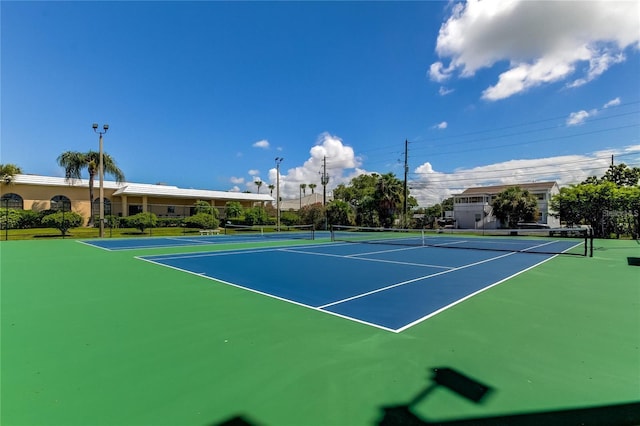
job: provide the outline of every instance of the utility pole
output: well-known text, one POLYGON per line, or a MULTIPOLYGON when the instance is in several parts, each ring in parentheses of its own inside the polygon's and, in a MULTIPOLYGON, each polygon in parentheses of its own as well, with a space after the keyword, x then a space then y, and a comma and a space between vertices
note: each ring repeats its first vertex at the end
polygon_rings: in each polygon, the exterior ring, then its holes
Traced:
POLYGON ((280 164, 284 159, 281 157, 275 157, 276 171, 276 211, 276 228, 279 233, 280 231, 280 220, 281 216, 280 209, 280 164))
POLYGON ((324 156, 323 161, 323 172, 321 178, 321 183, 323 186, 323 206, 327 205, 326 204, 326 185, 328 184, 329 180, 329 176, 326 171, 326 156, 324 156))
POLYGON ((405 228, 408 227, 408 215, 407 206, 408 190, 407 186, 408 166, 408 140, 405 139, 405 145, 404 168, 404 185, 403 190, 404 194, 403 207, 403 223, 405 228))

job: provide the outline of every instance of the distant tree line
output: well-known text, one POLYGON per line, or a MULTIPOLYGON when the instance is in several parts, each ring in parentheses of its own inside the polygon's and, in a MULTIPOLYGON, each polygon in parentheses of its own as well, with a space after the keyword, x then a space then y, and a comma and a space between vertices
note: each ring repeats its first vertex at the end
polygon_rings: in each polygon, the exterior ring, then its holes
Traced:
POLYGON ((628 167, 625 163, 617 165, 611 165, 604 175, 600 178, 594 176, 590 177, 580 184, 562 188, 559 193, 551 199, 551 207, 562 222, 569 226, 578 225, 590 225, 594 232, 594 236, 608 238, 614 236, 629 235, 636 239, 640 237, 640 167, 628 167))

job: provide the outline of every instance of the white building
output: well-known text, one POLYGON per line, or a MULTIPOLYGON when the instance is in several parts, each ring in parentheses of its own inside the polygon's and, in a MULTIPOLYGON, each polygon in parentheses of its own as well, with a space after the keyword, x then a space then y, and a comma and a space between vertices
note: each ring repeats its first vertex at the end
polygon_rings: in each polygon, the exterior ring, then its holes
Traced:
POLYGON ((537 223, 551 227, 560 227, 560 220, 552 216, 549 204, 552 196, 559 193, 559 188, 556 182, 538 182, 532 183, 492 186, 468 188, 463 192, 454 196, 454 217, 457 228, 472 229, 494 229, 499 228, 501 224, 493 214, 493 201, 499 193, 510 187, 517 186, 532 193, 538 199, 538 208, 540 215, 537 223))

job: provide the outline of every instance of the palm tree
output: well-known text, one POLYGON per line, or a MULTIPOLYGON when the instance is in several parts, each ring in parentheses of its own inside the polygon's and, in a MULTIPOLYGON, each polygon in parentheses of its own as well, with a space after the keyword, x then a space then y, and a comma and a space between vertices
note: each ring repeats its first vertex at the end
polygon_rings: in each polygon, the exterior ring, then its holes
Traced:
POLYGON ((306 189, 307 185, 305 183, 301 183, 303 184, 300 184, 300 187, 302 191, 304 197, 305 195, 306 197, 306 189))
POLYGON ((270 189, 271 196, 273 196, 273 190, 275 189, 275 185, 274 184, 269 184, 271 185, 268 185, 269 190, 270 189))
POLYGON ((317 184, 312 183, 308 185, 312 192, 312 194, 314 194, 314 190, 317 186, 317 184))
MULTIPOLYGON (((65 169, 65 181, 72 183, 76 180, 81 179, 81 172, 86 168, 89 174, 89 194, 91 210, 91 214, 88 224, 93 225, 94 211, 93 203, 94 197, 94 181, 95 175, 99 173, 99 153, 94 151, 90 151, 86 153, 71 151, 66 151, 60 155, 57 159, 58 164, 65 169)), ((126 179, 123 173, 118 167, 112 157, 103 152, 103 160, 104 172, 113 176, 118 183, 122 182, 126 179)))
POLYGON ((15 175, 23 173, 19 166, 12 164, 0 164, 0 179, 2 184, 8 185, 12 183, 15 179, 15 175))
POLYGON ((379 216, 383 226, 388 227, 392 226, 396 212, 403 198, 402 191, 402 183, 397 179, 393 173, 388 173, 379 177, 376 186, 376 190, 374 196, 377 202, 379 216))

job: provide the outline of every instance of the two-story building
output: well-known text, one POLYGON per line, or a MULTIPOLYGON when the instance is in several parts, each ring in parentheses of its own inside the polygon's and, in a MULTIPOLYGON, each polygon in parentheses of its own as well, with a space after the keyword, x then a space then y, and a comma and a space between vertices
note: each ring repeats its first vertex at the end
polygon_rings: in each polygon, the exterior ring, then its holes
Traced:
POLYGON ((454 196, 454 207, 453 211, 456 227, 467 229, 495 229, 502 226, 493 213, 493 201, 499 193, 510 187, 517 186, 532 193, 537 199, 539 214, 538 224, 553 227, 560 227, 560 220, 552 216, 550 209, 550 201, 552 196, 559 193, 559 188, 556 182, 538 182, 529 183, 493 186, 477 187, 469 188, 461 193, 454 196))

